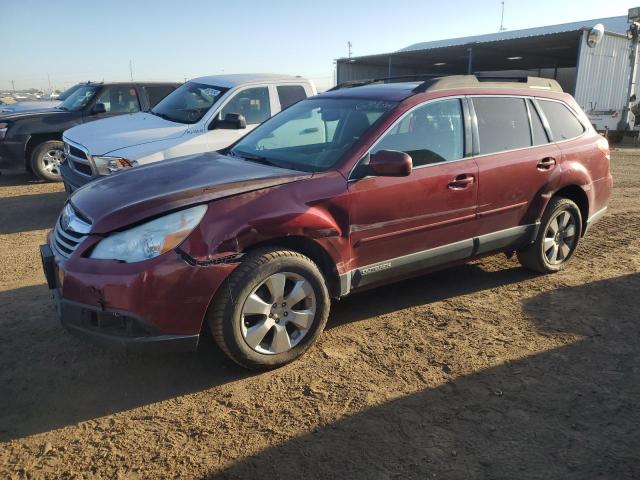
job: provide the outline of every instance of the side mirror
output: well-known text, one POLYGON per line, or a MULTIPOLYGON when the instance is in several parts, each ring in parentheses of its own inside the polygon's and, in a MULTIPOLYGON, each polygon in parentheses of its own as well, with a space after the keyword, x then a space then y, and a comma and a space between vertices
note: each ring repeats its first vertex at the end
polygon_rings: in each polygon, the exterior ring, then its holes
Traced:
POLYGON ((91 112, 91 114, 95 114, 94 115, 106 113, 106 108, 104 104, 105 103, 97 103, 92 107, 91 112))
POLYGON ((410 175, 412 168, 412 157, 405 153, 391 150, 381 150, 371 155, 368 164, 370 174, 378 176, 401 177, 410 175))
POLYGON ((247 126, 246 119, 243 114, 231 113, 227 113, 223 120, 218 119, 214 120, 209 126, 209 130, 220 129, 245 129, 247 126))

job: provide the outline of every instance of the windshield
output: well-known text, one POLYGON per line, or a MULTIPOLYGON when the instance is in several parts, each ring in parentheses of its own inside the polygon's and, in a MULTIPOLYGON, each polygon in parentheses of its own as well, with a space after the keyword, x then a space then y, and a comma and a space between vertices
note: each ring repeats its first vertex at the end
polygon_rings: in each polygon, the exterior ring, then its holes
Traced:
POLYGON ((189 124, 197 123, 228 89, 199 83, 189 82, 179 87, 157 104, 151 111, 153 114, 174 122, 189 124))
POLYGON ((70 95, 57 107, 64 110, 74 111, 82 109, 94 96, 100 90, 101 86, 95 85, 83 85, 70 95))
POLYGON ((312 172, 327 170, 335 165, 346 151, 372 126, 388 112, 395 107, 396 102, 360 99, 344 99, 319 98, 301 101, 261 125, 244 137, 230 152, 233 155, 290 169, 312 172))
POLYGON ((77 90, 82 87, 82 84, 77 84, 73 86, 60 93, 57 99, 57 100, 62 101, 66 100, 69 96, 77 90))

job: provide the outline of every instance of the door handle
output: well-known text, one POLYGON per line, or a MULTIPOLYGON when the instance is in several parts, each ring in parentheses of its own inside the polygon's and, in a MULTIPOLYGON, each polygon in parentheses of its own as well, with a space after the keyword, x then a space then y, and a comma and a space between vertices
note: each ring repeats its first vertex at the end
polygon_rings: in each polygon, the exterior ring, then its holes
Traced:
POLYGON ((455 177, 452 181, 448 183, 448 188, 451 190, 462 190, 466 189, 470 186, 475 182, 475 177, 472 175, 466 174, 462 174, 455 177))
POLYGON ((545 171, 550 170, 556 165, 556 159, 553 157, 546 157, 539 161, 537 165, 537 169, 541 171, 545 171))

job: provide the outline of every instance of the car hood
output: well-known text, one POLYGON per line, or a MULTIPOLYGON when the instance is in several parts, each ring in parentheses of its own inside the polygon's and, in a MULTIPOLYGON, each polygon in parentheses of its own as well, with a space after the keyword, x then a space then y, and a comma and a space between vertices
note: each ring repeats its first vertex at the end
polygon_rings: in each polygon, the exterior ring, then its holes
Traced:
POLYGON ((0 113, 8 113, 30 111, 36 111, 49 109, 53 108, 57 106, 62 102, 58 101, 24 101, 6 105, 0 105, 0 113))
POLYGON ((120 149, 148 143, 180 137, 186 132, 189 126, 169 121, 152 114, 139 112, 139 113, 122 115, 95 122, 86 123, 65 131, 64 138, 86 147, 90 155, 105 155, 120 149))
POLYGON ((5 121, 14 121, 29 118, 33 118, 45 116, 49 115, 50 116, 54 115, 57 116, 66 115, 70 115, 73 113, 71 112, 54 108, 50 108, 52 109, 47 109, 35 111, 29 111, 6 113, 8 112, 0 112, 0 120, 5 121))
POLYGON ((92 223, 91 232, 98 234, 107 233, 173 210, 251 191, 277 186, 311 177, 313 174, 274 167, 213 153, 183 157, 133 168, 87 184, 73 193, 69 201, 79 213, 92 223))

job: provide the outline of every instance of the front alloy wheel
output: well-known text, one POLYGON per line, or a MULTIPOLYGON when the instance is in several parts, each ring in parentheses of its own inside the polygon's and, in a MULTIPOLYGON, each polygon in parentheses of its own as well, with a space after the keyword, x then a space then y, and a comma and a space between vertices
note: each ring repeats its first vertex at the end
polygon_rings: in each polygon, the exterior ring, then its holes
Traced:
POLYGON ((63 142, 55 140, 50 140, 42 143, 36 147, 33 151, 31 159, 31 171, 40 179, 49 182, 58 182, 62 180, 60 166, 64 159, 63 142))
POLYGON ((216 294, 208 313, 208 322, 214 339, 223 351, 240 365, 256 370, 262 370, 279 367, 299 357, 310 347, 324 329, 330 309, 330 299, 323 275, 313 261, 298 252, 273 248, 266 248, 251 252, 244 257, 241 264, 230 274, 216 294))

